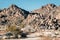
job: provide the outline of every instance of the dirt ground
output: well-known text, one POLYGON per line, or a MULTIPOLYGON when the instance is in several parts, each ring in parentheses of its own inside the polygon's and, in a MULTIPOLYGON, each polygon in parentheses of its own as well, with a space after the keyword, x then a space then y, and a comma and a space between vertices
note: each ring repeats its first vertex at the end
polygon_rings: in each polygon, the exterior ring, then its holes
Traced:
MULTIPOLYGON (((46 36, 47 34, 44 36, 43 37, 43 33, 35 32, 37 33, 34 33, 27 35, 27 38, 23 38, 17 39, 4 39, 7 40, 60 40, 60 37, 56 37, 52 36, 54 37, 46 36)), ((46 32, 49 34, 50 34, 50 32, 46 32)), ((44 32, 44 34, 45 34, 45 33, 44 32)), ((60 36, 60 35, 59 34, 59 36, 60 36)))
POLYGON ((34 38, 29 38, 17 39, 4 39, 7 40, 60 40, 60 38, 55 38, 43 37, 36 37, 34 38))

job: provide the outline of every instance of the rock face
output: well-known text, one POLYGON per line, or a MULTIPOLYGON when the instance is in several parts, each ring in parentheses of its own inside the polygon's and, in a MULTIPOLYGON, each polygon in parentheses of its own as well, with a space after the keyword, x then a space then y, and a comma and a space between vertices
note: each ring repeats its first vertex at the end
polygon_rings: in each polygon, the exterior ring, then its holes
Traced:
POLYGON ((6 9, 6 8, 1 11, 0 14, 0 25, 12 25, 13 24, 18 25, 25 19, 26 19, 29 13, 30 12, 26 11, 25 10, 20 8, 15 5, 11 5, 10 7, 6 9))
POLYGON ((59 23, 60 19, 60 14, 59 10, 60 12, 60 7, 53 4, 48 4, 45 6, 43 6, 39 9, 32 11, 32 15, 33 13, 35 14, 31 16, 34 16, 31 18, 33 18, 30 24, 31 25, 35 26, 36 27, 40 27, 42 29, 53 29, 57 30, 60 26, 60 21, 59 23))
POLYGON ((21 24, 24 25, 26 28, 30 30, 30 27, 32 27, 31 31, 33 29, 37 31, 37 30, 41 28, 42 29, 55 29, 53 30, 57 29, 56 30, 60 27, 60 6, 57 6, 53 4, 48 4, 45 6, 43 6, 40 8, 31 12, 29 12, 23 9, 16 6, 17 5, 12 5, 8 8, 2 9, 4 10, 0 10, 0 25, 16 25, 21 27, 20 23, 21 24), (31 26, 27 28, 27 25, 31 26))

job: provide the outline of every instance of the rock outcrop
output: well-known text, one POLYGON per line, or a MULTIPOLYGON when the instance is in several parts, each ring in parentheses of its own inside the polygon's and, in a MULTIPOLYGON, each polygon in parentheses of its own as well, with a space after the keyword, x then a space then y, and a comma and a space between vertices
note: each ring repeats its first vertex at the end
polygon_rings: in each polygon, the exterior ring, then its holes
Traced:
POLYGON ((17 5, 12 5, 8 8, 3 9, 0 13, 0 25, 10 25, 15 24, 13 25, 18 25, 25 19, 26 19, 29 13, 29 12, 16 6, 17 5))
MULTIPOLYGON (((60 6, 57 6, 53 4, 48 4, 45 6, 43 6, 40 8, 31 12, 25 10, 16 6, 17 5, 12 5, 8 8, 4 8, 3 10, 0 10, 0 25, 8 25, 6 26, 11 25, 16 25, 21 27, 22 25, 28 29, 30 32, 30 28, 31 26, 32 27, 31 31, 33 28, 35 32, 36 29, 36 31, 40 29, 52 29, 56 30, 60 28, 60 6), (30 27, 26 26, 29 25, 30 27)), ((24 28, 23 27, 23 29, 24 29, 24 28)))
POLYGON ((29 24, 27 25, 29 25, 35 29, 37 30, 42 29, 49 29, 58 30, 60 27, 60 11, 59 13, 60 9, 60 6, 57 6, 53 4, 48 4, 45 6, 43 6, 39 9, 35 10, 31 12, 30 13, 26 19, 26 20, 23 21, 29 24))

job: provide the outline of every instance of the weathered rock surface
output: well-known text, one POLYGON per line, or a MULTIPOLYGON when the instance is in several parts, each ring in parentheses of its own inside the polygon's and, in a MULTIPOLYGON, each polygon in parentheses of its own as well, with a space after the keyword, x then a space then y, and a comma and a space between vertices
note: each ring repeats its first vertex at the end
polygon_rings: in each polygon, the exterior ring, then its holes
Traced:
POLYGON ((32 21, 30 22, 30 26, 31 25, 35 27, 40 27, 42 29, 52 29, 56 30, 60 28, 60 21, 59 23, 60 19, 60 11, 59 13, 60 9, 60 6, 57 6, 53 4, 48 4, 45 6, 43 6, 39 9, 32 11, 32 17, 31 15, 32 21))
POLYGON ((18 25, 26 18, 27 18, 27 17, 29 13, 30 12, 26 11, 25 10, 20 8, 15 5, 11 5, 10 7, 6 9, 6 8, 1 11, 0 14, 0 25, 7 25, 5 24, 9 25, 13 25, 11 24, 18 25))
POLYGON ((29 31, 38 31, 41 28, 41 29, 53 29, 56 30, 60 28, 60 6, 57 6, 53 4, 47 4, 46 6, 43 6, 40 8, 31 12, 29 12, 25 10, 16 6, 16 5, 11 5, 9 8, 5 8, 6 9, 0 10, 0 25, 7 25, 8 26, 8 25, 16 25, 21 27, 22 24, 24 27, 27 28, 29 31), (29 25, 30 27, 26 26, 29 25), (31 27, 31 28, 30 28, 31 27), (33 29, 33 30, 32 30, 33 29))

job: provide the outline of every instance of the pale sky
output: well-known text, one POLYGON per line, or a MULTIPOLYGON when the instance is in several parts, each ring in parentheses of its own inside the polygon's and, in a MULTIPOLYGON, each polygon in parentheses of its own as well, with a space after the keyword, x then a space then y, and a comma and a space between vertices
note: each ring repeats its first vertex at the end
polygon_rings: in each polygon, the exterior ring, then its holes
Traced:
POLYGON ((58 5, 60 5, 60 0, 0 0, 0 9, 7 8, 12 4, 14 4, 21 8, 22 8, 28 11, 32 11, 32 10, 40 8, 42 6, 50 3, 51 4, 52 3, 58 5))

